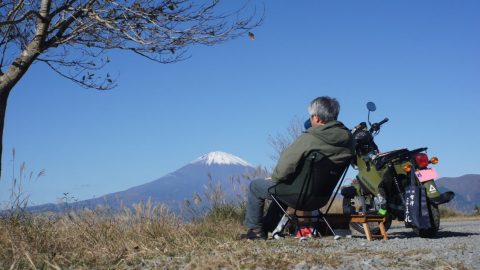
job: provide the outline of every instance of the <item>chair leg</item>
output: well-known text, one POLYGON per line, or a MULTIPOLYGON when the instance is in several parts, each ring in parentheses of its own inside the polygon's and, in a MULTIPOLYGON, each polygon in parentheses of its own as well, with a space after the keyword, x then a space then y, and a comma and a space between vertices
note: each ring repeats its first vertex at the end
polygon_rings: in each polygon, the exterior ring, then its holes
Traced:
POLYGON ((272 233, 273 238, 276 239, 280 239, 281 237, 280 235, 287 225, 289 221, 293 220, 292 219, 289 214, 288 214, 286 209, 283 209, 282 205, 280 203, 275 197, 273 194, 270 194, 273 202, 275 202, 278 206, 283 212, 284 214, 282 218, 272 233))
POLYGON ((323 216, 321 216, 323 220, 331 232, 332 232, 333 236, 337 236, 336 235, 334 231, 325 217, 326 216, 321 215, 323 216))
POLYGON ((284 214, 282 218, 272 233, 272 235, 274 239, 280 239, 281 237, 280 235, 287 225, 290 220, 289 216, 286 214, 284 214))

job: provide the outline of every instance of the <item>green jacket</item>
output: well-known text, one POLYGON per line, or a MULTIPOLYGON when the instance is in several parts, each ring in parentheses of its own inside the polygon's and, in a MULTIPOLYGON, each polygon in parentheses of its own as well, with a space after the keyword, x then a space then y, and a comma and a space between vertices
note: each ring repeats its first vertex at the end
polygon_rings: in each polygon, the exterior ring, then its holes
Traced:
POLYGON ((315 150, 319 150, 325 155, 329 157, 332 162, 339 164, 349 160, 353 157, 354 153, 353 139, 350 131, 339 121, 331 121, 322 126, 312 127, 307 130, 300 136, 289 146, 283 151, 272 175, 272 180, 277 182, 288 180, 295 176, 297 166, 302 158, 307 156, 310 151, 315 150))

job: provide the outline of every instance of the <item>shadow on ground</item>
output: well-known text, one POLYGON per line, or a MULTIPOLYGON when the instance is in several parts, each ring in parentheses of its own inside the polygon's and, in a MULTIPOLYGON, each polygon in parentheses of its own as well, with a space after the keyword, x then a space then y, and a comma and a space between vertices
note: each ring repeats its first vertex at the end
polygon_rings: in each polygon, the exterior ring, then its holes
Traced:
MULTIPOLYGON (((476 235, 480 235, 479 233, 465 232, 445 231, 439 231, 436 237, 432 238, 435 239, 441 238, 460 237, 467 237, 476 235)), ((389 234, 389 238, 411 238, 418 237, 413 231, 410 231, 406 232, 397 232, 387 233, 389 234)))

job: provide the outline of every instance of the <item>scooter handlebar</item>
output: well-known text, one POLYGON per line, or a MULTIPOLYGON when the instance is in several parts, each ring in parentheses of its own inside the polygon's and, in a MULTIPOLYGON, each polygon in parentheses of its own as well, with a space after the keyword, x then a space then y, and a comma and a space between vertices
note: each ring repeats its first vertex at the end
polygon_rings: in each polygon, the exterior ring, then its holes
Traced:
POLYGON ((377 123, 372 124, 370 130, 370 132, 375 132, 379 130, 381 128, 379 127, 390 120, 387 118, 386 118, 381 121, 377 123))
POLYGON ((385 123, 389 121, 389 120, 386 116, 386 118, 378 123, 378 126, 380 126, 385 123))

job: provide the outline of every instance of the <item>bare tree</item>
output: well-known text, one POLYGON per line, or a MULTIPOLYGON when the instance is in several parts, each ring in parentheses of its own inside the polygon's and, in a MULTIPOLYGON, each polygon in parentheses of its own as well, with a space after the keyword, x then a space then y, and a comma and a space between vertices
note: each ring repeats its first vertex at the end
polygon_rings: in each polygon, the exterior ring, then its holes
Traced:
POLYGON ((270 144, 273 148, 274 152, 271 156, 272 161, 277 161, 280 157, 282 152, 300 136, 304 130, 304 122, 299 117, 295 117, 291 122, 285 133, 279 133, 274 136, 270 135, 268 140, 270 144))
POLYGON ((74 82, 83 87, 104 90, 115 87, 115 81, 109 73, 98 73, 110 60, 107 53, 112 50, 120 50, 132 52, 141 56, 160 63, 173 63, 187 58, 186 50, 189 46, 198 44, 207 45, 214 45, 248 33, 252 40, 253 35, 250 30, 262 22, 263 14, 257 14, 255 8, 250 8, 248 2, 239 9, 226 13, 218 0, 120 0, 0 0, 0 161, 1 157, 4 121, 8 97, 13 88, 25 74, 31 65, 36 62, 42 62, 61 76, 74 82))

